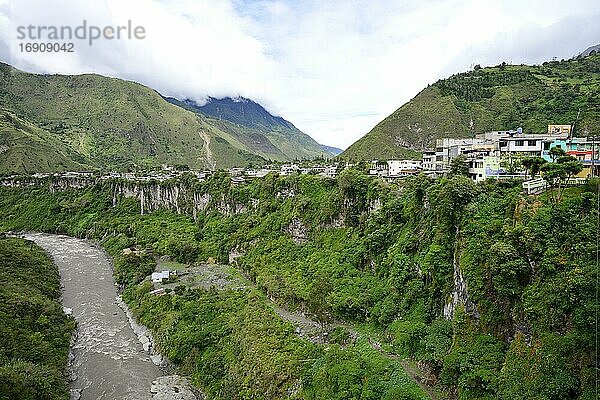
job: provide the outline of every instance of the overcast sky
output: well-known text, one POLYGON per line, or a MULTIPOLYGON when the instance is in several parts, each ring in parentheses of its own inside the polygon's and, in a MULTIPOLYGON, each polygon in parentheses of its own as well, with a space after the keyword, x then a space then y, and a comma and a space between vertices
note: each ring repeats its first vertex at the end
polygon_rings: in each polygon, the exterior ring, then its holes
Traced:
POLYGON ((214 0, 0 0, 0 59, 26 71, 71 74, 93 72, 137 81, 154 88, 165 95, 202 100, 208 95, 217 97, 241 95, 258 101, 270 111, 287 119, 321 143, 345 148, 367 132, 378 122, 437 79, 469 69, 475 64, 494 65, 504 61, 512 63, 539 63, 554 58, 569 58, 591 45, 600 43, 600 0, 545 1, 503 0, 348 1, 214 0), (74 54, 21 53, 16 28, 22 25, 80 25, 84 18, 88 24, 101 26, 126 24, 128 20, 145 28, 146 38, 142 40, 99 40, 91 46, 76 40, 74 54))

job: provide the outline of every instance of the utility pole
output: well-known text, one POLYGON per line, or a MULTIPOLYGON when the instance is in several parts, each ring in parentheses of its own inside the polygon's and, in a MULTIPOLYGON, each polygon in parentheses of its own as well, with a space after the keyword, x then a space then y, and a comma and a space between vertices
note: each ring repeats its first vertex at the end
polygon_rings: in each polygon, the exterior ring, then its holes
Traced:
POLYGON ((570 138, 573 138, 574 136, 576 125, 580 116, 581 110, 580 108, 578 111, 578 113, 576 119, 576 120, 572 125, 571 133, 570 134, 570 138))
POLYGON ((595 144, 596 138, 595 136, 591 138, 592 144, 591 166, 591 177, 595 177, 595 162, 596 158, 595 151, 595 144))

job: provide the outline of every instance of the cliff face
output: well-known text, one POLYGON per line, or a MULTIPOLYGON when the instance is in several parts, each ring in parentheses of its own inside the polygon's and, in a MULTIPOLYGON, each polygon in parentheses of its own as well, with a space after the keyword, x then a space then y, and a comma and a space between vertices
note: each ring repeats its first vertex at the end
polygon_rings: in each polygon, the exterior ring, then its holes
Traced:
MULTIPOLYGON (((86 188, 99 187, 111 193, 111 206, 115 208, 126 199, 134 199, 139 206, 139 215, 145 215, 160 210, 167 210, 177 214, 189 215, 197 222, 199 215, 206 215, 211 212, 217 212, 225 218, 258 210, 261 200, 253 196, 242 202, 222 188, 216 191, 200 184, 200 181, 173 179, 168 181, 126 180, 120 178, 102 179, 91 176, 74 175, 57 177, 53 176, 37 177, 23 176, 0 179, 0 186, 28 188, 34 187, 45 188, 51 193, 65 192, 73 190, 79 191, 86 188)), ((311 231, 318 229, 343 229, 347 227, 346 220, 355 218, 354 212, 361 214, 363 219, 368 215, 377 213, 382 209, 384 200, 377 195, 362 203, 352 193, 345 193, 341 201, 342 208, 326 222, 316 225, 303 220, 303 215, 294 215, 285 226, 281 226, 281 233, 289 236, 297 246, 305 244, 310 240, 311 231)), ((475 318, 479 318, 477 307, 470 297, 467 288, 467 280, 461 270, 459 261, 461 250, 458 246, 454 249, 453 263, 453 285, 441 312, 446 319, 452 319, 458 306, 463 306, 466 312, 475 318)), ((281 202, 295 202, 299 196, 302 200, 301 189, 294 183, 276 188, 273 194, 274 198, 281 202)), ((249 245, 243 243, 230 250, 229 261, 239 258, 249 245)), ((370 266, 374 266, 374 259, 369 259, 370 266)))
POLYGON ((82 189, 99 185, 109 188, 112 194, 112 206, 115 207, 124 199, 132 198, 138 201, 141 216, 159 210, 168 210, 180 214, 190 215, 196 220, 199 212, 205 212, 209 208, 227 216, 246 212, 249 206, 254 207, 258 205, 258 199, 252 199, 248 205, 228 199, 223 196, 213 199, 210 193, 204 192, 196 187, 196 183, 186 183, 175 180, 162 182, 156 181, 125 181, 121 179, 109 179, 103 180, 93 177, 76 176, 72 177, 27 177, 21 176, 0 179, 0 186, 17 188, 34 187, 47 188, 50 193, 82 189))
POLYGON ((136 246, 187 263, 210 260, 235 263, 259 288, 283 304, 300 307, 323 317, 370 323, 381 328, 397 355, 414 357, 429 364, 443 382, 456 390, 460 398, 531 398, 551 387, 560 395, 547 394, 540 398, 581 398, 593 385, 594 368, 590 364, 589 321, 593 321, 593 252, 580 249, 595 249, 597 213, 595 209, 597 188, 593 183, 567 190, 559 205, 546 198, 522 195, 520 185, 508 181, 476 184, 464 177, 434 180, 419 176, 393 185, 348 169, 333 180, 308 175, 272 176, 235 186, 228 175, 216 173, 204 181, 183 178, 166 182, 78 179, 56 180, 24 178, 3 181, 6 187, 0 187, 0 230, 43 230, 97 238, 117 246, 136 246), (548 359, 548 366, 539 366, 539 358, 548 359), (172 210, 149 217, 154 210, 172 210))

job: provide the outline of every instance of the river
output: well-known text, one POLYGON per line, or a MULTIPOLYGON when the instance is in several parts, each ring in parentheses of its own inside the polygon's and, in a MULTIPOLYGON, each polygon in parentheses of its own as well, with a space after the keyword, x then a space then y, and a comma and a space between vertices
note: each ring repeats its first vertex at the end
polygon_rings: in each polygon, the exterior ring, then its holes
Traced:
POLYGON ((63 288, 63 306, 72 309, 72 314, 77 322, 77 338, 72 347, 74 357, 72 368, 77 377, 72 384, 72 392, 81 394, 81 400, 122 399, 141 400, 152 399, 150 388, 153 381, 163 374, 146 353, 130 325, 125 313, 116 303, 117 292, 114 280, 111 262, 103 251, 86 241, 65 236, 41 234, 25 234, 26 239, 32 240, 49 253, 59 269, 63 288))

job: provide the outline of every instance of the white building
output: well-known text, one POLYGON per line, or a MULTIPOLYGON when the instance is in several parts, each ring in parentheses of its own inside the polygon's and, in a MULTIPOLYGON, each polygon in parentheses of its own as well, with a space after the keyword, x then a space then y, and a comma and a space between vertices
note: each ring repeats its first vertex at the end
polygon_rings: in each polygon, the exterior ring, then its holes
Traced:
POLYGON ((282 175, 290 175, 294 173, 299 171, 300 167, 296 164, 287 164, 281 166, 280 173, 282 175))
POLYGON ((387 160, 388 168, 388 176, 393 177, 398 177, 410 175, 414 174, 418 174, 422 169, 422 161, 418 160, 387 160))
POLYGON ((435 171, 436 169, 436 154, 435 150, 427 150, 423 152, 422 167, 423 171, 435 171))
POLYGON ((376 175, 382 177, 397 178, 420 173, 422 170, 422 160, 390 160, 386 161, 372 160, 369 172, 370 175, 376 175))
POLYGON ((171 271, 167 270, 165 271, 157 272, 153 272, 151 276, 152 282, 155 283, 161 283, 165 280, 168 280, 170 277, 170 272, 171 271))
POLYGON ((454 138, 445 138, 436 140, 436 149, 423 152, 423 170, 437 174, 449 172, 452 160, 459 155, 464 155, 468 164, 470 177, 477 182, 492 177, 497 177, 506 173, 501 167, 504 161, 509 165, 515 157, 532 156, 541 157, 549 148, 554 141, 567 138, 568 133, 536 134, 523 134, 521 128, 516 131, 492 131, 477 135, 473 138, 458 139, 454 138))
POLYGON ((318 174, 321 176, 332 178, 335 178, 337 175, 337 166, 333 165, 334 166, 326 166, 323 171, 318 174))
POLYGON ((254 178, 261 178, 266 176, 271 170, 263 168, 259 170, 251 169, 249 169, 245 171, 246 176, 254 178))
POLYGON ((374 175, 382 177, 387 177, 389 174, 389 166, 387 162, 383 161, 376 160, 372 160, 370 169, 369 170, 369 175, 374 175))

